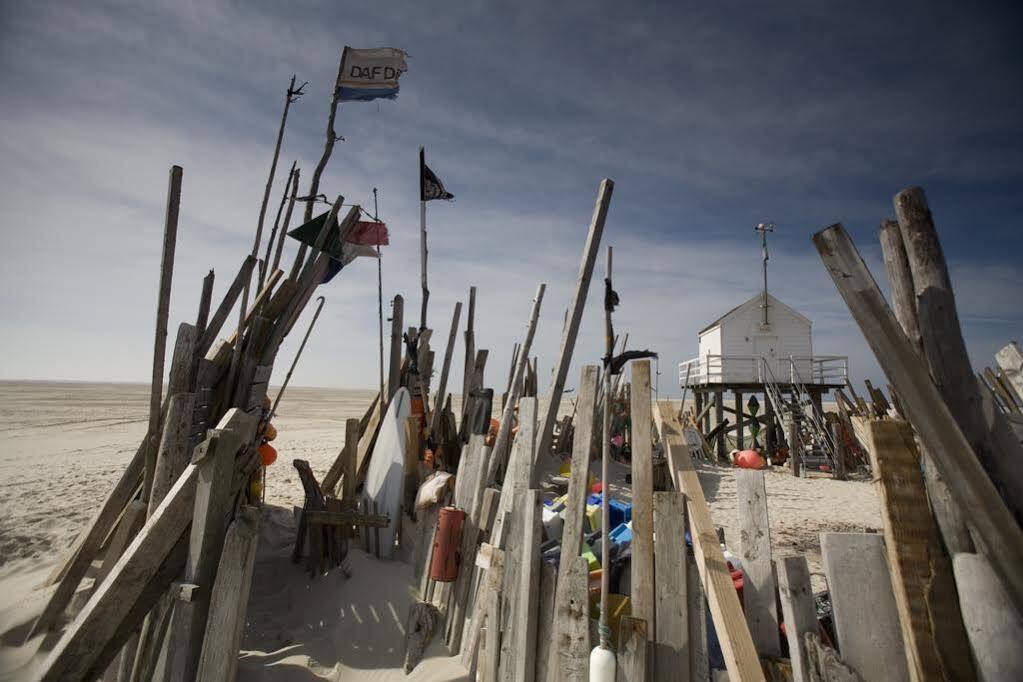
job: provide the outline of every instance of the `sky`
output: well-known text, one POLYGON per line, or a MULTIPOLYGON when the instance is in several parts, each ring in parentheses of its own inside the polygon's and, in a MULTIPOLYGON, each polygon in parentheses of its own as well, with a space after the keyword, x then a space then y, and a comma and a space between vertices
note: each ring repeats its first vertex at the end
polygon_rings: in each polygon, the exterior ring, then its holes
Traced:
MULTIPOLYGON (((456 200, 428 203, 430 319, 440 357, 455 302, 477 291, 477 347, 490 349, 486 383, 502 391, 514 343, 522 338, 538 283, 547 283, 533 354, 539 358, 541 388, 549 383, 599 183, 606 176, 616 183, 603 240, 614 248, 617 332, 629 334, 629 347, 658 351, 660 395, 679 395, 677 364, 697 355, 697 330, 760 290, 759 222, 771 221, 770 292, 813 320, 815 354, 848 355, 853 379, 883 382, 881 371, 812 247, 811 234, 837 221, 848 228, 882 288, 886 288, 877 231, 899 189, 924 186, 947 257, 969 352, 978 370, 1023 329, 1023 234, 1023 53, 1018 44, 1023 14, 1010 3, 855 3, 389 2, 57 2, 7 0, 0 4, 0 379, 149 381, 168 168, 184 167, 168 344, 179 322, 193 322, 204 274, 215 269, 217 302, 251 247, 288 80, 308 81, 305 96, 292 106, 271 202, 271 219, 293 159, 306 185, 322 150, 329 100, 342 47, 399 47, 410 55, 397 100, 340 105, 337 143, 320 191, 371 208, 373 187, 392 237, 382 259, 384 300, 403 294, 408 322, 419 310, 418 148, 456 200)), ((292 380, 295 385, 370 388, 378 384, 376 262, 361 258, 320 290, 327 303, 292 380)), ((591 288, 568 385, 603 354, 602 290, 591 288)), ((274 379, 280 382, 313 311, 309 308, 282 349, 274 379)), ((451 370, 460 382, 463 354, 460 335, 451 370)), ((603 254, 594 277, 603 278, 603 254)))

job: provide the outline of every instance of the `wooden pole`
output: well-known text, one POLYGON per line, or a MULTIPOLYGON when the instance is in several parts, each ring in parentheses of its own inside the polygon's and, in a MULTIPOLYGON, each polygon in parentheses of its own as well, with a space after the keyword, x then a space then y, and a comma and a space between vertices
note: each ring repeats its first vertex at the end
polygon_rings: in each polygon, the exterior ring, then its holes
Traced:
POLYGON ((909 188, 896 195, 894 203, 913 278, 925 357, 935 384, 970 445, 1018 522, 1023 518, 1023 473, 1019 466, 1023 447, 1009 431, 1003 415, 995 410, 989 423, 983 412, 978 382, 970 364, 957 313, 955 299, 944 256, 923 190, 919 188, 909 188))
POLYGON ((1023 572, 1014 569, 1023 564, 1023 532, 1001 498, 977 459, 962 456, 972 449, 934 384, 926 367, 914 351, 848 235, 839 223, 814 235, 814 242, 832 278, 890 382, 899 395, 910 421, 916 429, 923 447, 929 452, 963 513, 978 546, 992 561, 1018 609, 1023 603, 1023 572))
POLYGON ((744 577, 743 596, 743 606, 750 632, 758 652, 762 656, 780 658, 779 627, 776 606, 775 581, 771 556, 771 537, 764 472, 740 468, 736 473, 738 524, 740 531, 740 553, 744 577))
MULTIPOLYGON (((631 376, 632 458, 631 462, 632 480, 632 521, 633 537, 630 581, 631 587, 631 615, 647 621, 647 632, 651 640, 656 632, 654 586, 655 569, 654 564, 654 502, 652 436, 652 414, 650 388, 650 360, 641 360, 631 363, 631 376)), ((611 529, 604 525, 605 539, 611 529)), ((604 546, 611 543, 602 541, 602 555, 604 546)), ((606 559, 602 559, 602 566, 607 566, 606 559)))
POLYGON ((175 164, 170 171, 158 294, 152 377, 151 383, 149 424, 150 444, 146 459, 142 497, 144 501, 148 500, 156 464, 156 442, 161 426, 162 391, 169 309, 180 202, 183 169, 175 164))
POLYGON ((474 330, 476 295, 476 286, 470 286, 467 320, 467 326, 464 334, 465 352, 463 371, 462 402, 462 414, 465 414, 470 401, 469 399, 470 385, 472 379, 475 359, 475 345, 474 330))
POLYGON ((267 242, 265 253, 260 265, 257 290, 261 290, 265 282, 266 273, 271 270, 270 266, 273 255, 273 248, 278 238, 282 241, 286 235, 280 231, 282 214, 287 203, 297 169, 297 160, 295 160, 290 170, 282 192, 281 198, 270 235, 267 242))
MULTIPOLYGON (((892 306, 895 315, 913 348, 920 358, 925 358, 917 311, 917 300, 911 270, 902 235, 897 222, 885 219, 881 225, 880 240, 891 292, 892 306)), ((950 556, 960 552, 973 552, 974 547, 961 512, 952 500, 947 485, 937 472, 937 468, 926 450, 921 450, 928 497, 944 541, 950 556)))
MULTIPOLYGON (((335 132, 334 125, 339 102, 340 83, 347 47, 342 50, 338 71, 333 90, 326 128, 324 149, 312 175, 304 212, 304 218, 303 223, 308 223, 312 218, 313 209, 319 189, 319 185, 322 174, 331 156, 335 144, 339 137, 335 132)), ((296 278, 302 266, 308 246, 302 242, 299 247, 290 276, 291 280, 296 278)))
POLYGON ((538 440, 537 457, 551 453, 554 426, 557 421, 560 404, 570 366, 594 267, 615 182, 605 178, 599 186, 597 199, 584 248, 575 290, 569 306, 563 331, 560 351, 553 375, 554 379, 549 392, 549 397, 538 440))
POLYGON ((393 298, 392 307, 390 347, 390 360, 387 391, 381 398, 381 414, 383 414, 400 385, 402 346, 403 308, 403 298, 400 294, 393 298))
MULTIPOLYGON (((499 468, 503 465, 511 434, 514 409, 518 399, 517 390, 513 388, 512 393, 503 411, 500 427, 493 446, 487 456, 488 467, 485 480, 487 485, 493 481, 499 468)), ((546 287, 546 283, 540 283, 534 298, 525 338, 523 342, 515 372, 513 387, 519 386, 527 364, 530 350, 538 322, 540 310, 546 287)))
POLYGON ((291 184, 291 191, 286 210, 284 220, 276 246, 273 258, 273 263, 269 271, 276 271, 279 267, 285 241, 289 229, 295 203, 297 199, 297 193, 300 181, 300 168, 295 168, 291 184))
POLYGON ((461 302, 456 302, 454 310, 448 339, 443 362, 441 374, 436 394, 436 399, 432 419, 431 430, 435 435, 439 430, 443 408, 446 397, 448 378, 461 310, 461 302))

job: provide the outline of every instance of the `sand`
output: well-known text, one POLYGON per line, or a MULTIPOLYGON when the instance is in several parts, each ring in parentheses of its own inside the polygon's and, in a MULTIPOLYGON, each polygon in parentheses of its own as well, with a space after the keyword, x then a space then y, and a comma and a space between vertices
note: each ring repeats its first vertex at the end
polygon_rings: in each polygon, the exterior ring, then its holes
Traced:
MULTIPOLYGON (((303 503, 302 489, 291 460, 307 459, 318 477, 323 475, 343 445, 345 418, 362 416, 374 392, 292 387, 282 402, 277 416, 279 461, 268 470, 266 511, 239 666, 238 680, 335 680, 466 679, 465 670, 434 641, 426 661, 408 678, 401 669, 404 622, 411 598, 411 567, 398 561, 380 562, 353 548, 349 556, 350 579, 338 571, 313 581, 289 560, 295 533, 291 507, 303 503)), ((0 456, 0 679, 30 679, 38 640, 20 647, 29 624, 41 608, 47 593, 36 589, 106 495, 137 448, 147 425, 148 387, 144 385, 31 382, 0 382, 0 432, 6 437, 0 456)), ((877 529, 881 525, 877 498, 870 482, 793 477, 781 469, 766 474, 773 547, 777 556, 805 553, 810 563, 814 588, 823 590, 818 535, 821 531, 877 529)), ((700 475, 715 523, 723 527, 729 544, 738 541, 734 470, 700 464, 700 475)), ((615 466, 613 480, 624 481, 625 467, 615 466)), ((628 489, 615 486, 619 495, 628 498, 628 489)))

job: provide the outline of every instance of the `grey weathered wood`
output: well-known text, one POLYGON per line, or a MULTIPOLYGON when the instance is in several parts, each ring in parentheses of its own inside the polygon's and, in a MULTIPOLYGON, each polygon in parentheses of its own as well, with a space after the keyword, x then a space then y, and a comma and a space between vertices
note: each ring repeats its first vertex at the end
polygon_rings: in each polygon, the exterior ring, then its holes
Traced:
MULTIPOLYGON (((485 593, 482 597, 486 603, 485 611, 486 617, 485 648, 481 674, 482 682, 497 682, 498 678, 501 647, 501 630, 500 626, 501 612, 501 605, 504 598, 502 591, 502 586, 504 575, 504 563, 507 557, 505 553, 499 549, 495 548, 491 556, 491 563, 486 575, 487 581, 485 593)), ((475 668, 470 665, 470 677, 474 676, 475 668)))
POLYGON ((541 424, 537 449, 540 455, 549 454, 551 450, 554 426, 558 418, 560 403, 569 371, 595 263, 614 186, 614 181, 605 178, 600 184, 594 210, 583 251, 575 288, 566 316, 558 358, 554 370, 545 413, 541 424))
POLYGON ((990 564, 982 555, 961 553, 954 556, 953 561, 955 580, 967 634, 969 638, 978 679, 989 681, 998 680, 1023 680, 1023 649, 1020 645, 1023 640, 1023 618, 1013 606, 990 564))
MULTIPOLYGON (((660 680, 687 680, 690 668, 688 575, 686 556, 685 529, 685 495, 678 492, 658 492, 652 494, 652 515, 657 544, 655 573, 656 579, 656 590, 654 602, 656 619, 656 631, 650 634, 647 620, 647 633, 653 640, 653 678, 660 680)), ((635 595, 635 571, 631 576, 635 595)))
POLYGON ((537 650, 535 645, 540 617, 538 610, 538 602, 540 595, 540 548, 542 533, 541 511, 542 507, 542 493, 535 488, 526 493, 521 504, 523 509, 518 565, 519 577, 516 594, 512 598, 514 605, 514 614, 510 629, 505 636, 514 638, 514 644, 509 655, 514 663, 511 679, 515 682, 532 682, 535 678, 536 658, 537 650))
POLYGON ((1007 384, 1014 394, 1017 401, 1023 406, 1023 352, 1016 343, 1011 342, 996 352, 995 358, 1004 375, 1007 384))
MULTIPOLYGON (((469 468, 471 473, 467 481, 466 498, 467 502, 466 507, 467 515, 463 528, 461 548, 461 557, 474 557, 480 529, 481 511, 486 478, 484 452, 484 434, 475 434, 470 438, 469 449, 462 455, 477 462, 469 468)), ((465 615, 468 604, 468 594, 473 572, 471 564, 465 563, 462 567, 451 589, 451 602, 448 614, 448 622, 449 628, 448 645, 452 652, 459 651, 465 622, 465 615)))
POLYGON ((689 647, 689 679, 694 681, 707 680, 710 674, 706 626, 706 603, 700 577, 699 569, 693 556, 687 554, 687 587, 689 647))
POLYGON ((881 222, 880 233, 880 241, 889 284, 892 306, 898 320, 914 348, 922 357, 924 352, 916 305, 916 294, 907 254, 898 223, 894 220, 886 219, 881 222))
POLYGON ((441 417, 446 397, 448 378, 461 311, 461 302, 456 302, 454 310, 448 339, 445 351, 439 383, 437 388, 435 404, 432 416, 431 430, 435 433, 439 430, 441 417))
POLYGON ((744 576, 743 597, 744 609, 751 634, 758 651, 763 656, 780 657, 780 649, 775 587, 771 551, 770 527, 764 474, 763 470, 737 469, 736 475, 738 522, 740 533, 740 553, 744 576))
MULTIPOLYGON (((171 167, 169 178, 168 195, 166 208, 158 294, 150 399, 149 434, 158 434, 161 428, 163 383, 167 330, 180 202, 183 169, 176 165, 171 167)), ((148 499, 156 463, 156 449, 149 449, 145 470, 143 489, 143 499, 148 499)))
POLYGON ((200 300, 195 327, 196 333, 196 344, 203 336, 209 319, 209 315, 212 301, 212 293, 215 280, 215 274, 212 268, 203 280, 203 286, 201 292, 200 300))
MULTIPOLYGON (((996 489, 976 458, 963 456, 971 447, 932 381, 926 367, 913 350, 842 225, 834 225, 814 235, 815 244, 836 285, 891 383, 897 392, 910 421, 914 425, 923 447, 929 453, 968 523, 978 547, 987 555, 999 557, 993 563, 1018 609, 1023 602, 1023 572, 1007 568, 1023 565, 1023 534, 1013 516, 1001 501, 996 489)), ((970 382, 977 383, 971 373, 970 382)))
POLYGON ((652 416, 650 386, 650 360, 641 360, 631 363, 631 390, 632 454, 631 466, 632 474, 632 522, 633 536, 630 580, 631 584, 631 614, 647 623, 646 632, 652 638, 657 630, 655 614, 654 585, 654 512, 653 489, 652 416))
POLYGON ((258 540, 260 513, 256 507, 242 506, 240 511, 228 529, 216 575, 196 678, 200 682, 231 681, 235 679, 239 649, 243 632, 258 540))
POLYGON ((273 260, 270 266, 270 271, 274 271, 278 269, 281 261, 285 239, 289 229, 300 182, 300 177, 301 169, 296 166, 293 176, 290 193, 283 223, 280 229, 280 237, 277 242, 274 252, 273 260))
POLYGON ((817 615, 810 582, 809 569, 804 556, 792 556, 775 560, 780 601, 792 665, 793 682, 809 682, 810 678, 806 652, 803 646, 805 633, 817 633, 817 615))
POLYGON ((552 661, 549 665, 549 678, 554 682, 588 682, 589 676, 588 662, 592 646, 590 639, 588 583, 589 575, 587 560, 579 555, 571 557, 562 554, 561 564, 568 569, 559 573, 555 611, 554 638, 551 647, 552 661))
POLYGON ((538 619, 536 632, 535 677, 536 682, 547 682, 549 678, 549 671, 550 655, 553 639, 553 631, 557 577, 557 568, 550 563, 542 562, 540 568, 539 594, 537 603, 538 619))
POLYGON ((958 317, 953 290, 944 256, 923 190, 919 188, 909 188, 897 194, 894 201, 900 228, 912 272, 925 357, 934 383, 960 428, 1018 522, 1023 520, 1023 469, 1018 465, 1023 453, 1023 446, 1010 434, 1003 415, 998 411, 986 416, 982 408, 979 386, 969 360, 958 317))
POLYGON ((715 392, 714 406, 715 416, 715 425, 719 430, 715 440, 716 444, 716 455, 719 461, 725 460, 727 455, 724 437, 724 430, 721 426, 724 422, 724 393, 722 389, 715 392))
POLYGON ((541 283, 538 287, 533 303, 518 361, 516 365, 508 401, 504 408, 498 433, 488 456, 487 465, 487 483, 494 481, 498 470, 502 468, 506 461, 514 414, 514 409, 517 404, 519 396, 518 391, 528 362, 529 354, 538 323, 539 315, 546 287, 546 283, 541 283))
MULTIPOLYGON (((643 682, 653 677, 648 674, 648 640, 650 636, 648 623, 641 619, 629 616, 622 616, 619 623, 618 650, 616 665, 616 682, 643 682)), ((666 675, 657 679, 669 679, 666 675)))
POLYGON ((392 305, 389 368, 386 400, 381 402, 381 413, 384 412, 391 399, 400 386, 402 349, 403 305, 403 296, 395 295, 392 305))
POLYGON ((840 422, 836 421, 829 424, 829 428, 831 436, 835 449, 834 474, 835 480, 846 480, 847 476, 846 469, 846 444, 843 435, 843 427, 840 422))
POLYGON ((465 349, 463 371, 462 395, 463 413, 469 402, 470 383, 472 376, 474 363, 476 355, 474 331, 476 296, 476 287, 470 285, 466 329, 464 333, 464 341, 465 349))
POLYGON ((168 411, 159 445, 158 454, 149 502, 149 515, 154 512, 189 462, 189 449, 191 438, 191 424, 194 411, 195 393, 180 393, 171 397, 168 411))
POLYGON ((807 659, 809 671, 809 679, 813 682, 863 682, 863 678, 859 675, 840 658, 835 650, 823 644, 817 633, 805 633, 803 645, 807 659))
POLYGON ((902 638, 892 634, 899 632, 899 618, 881 535, 868 533, 822 533, 820 537, 822 557, 833 609, 833 617, 839 648, 846 663, 866 680, 910 680, 902 638))

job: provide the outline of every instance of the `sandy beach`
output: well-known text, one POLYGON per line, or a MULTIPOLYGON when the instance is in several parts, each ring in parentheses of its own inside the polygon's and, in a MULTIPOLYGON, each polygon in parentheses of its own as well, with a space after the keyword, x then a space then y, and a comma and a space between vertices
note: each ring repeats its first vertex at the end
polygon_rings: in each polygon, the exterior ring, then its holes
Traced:
MULTIPOLYGON (((350 578, 337 571, 313 581, 289 559, 295 531, 291 508, 304 498, 291 460, 306 459, 321 477, 344 443, 344 419, 362 416, 374 392, 366 390, 343 390, 290 387, 276 419, 280 457, 267 473, 266 510, 239 667, 238 680, 464 679, 465 671, 435 640, 423 665, 408 679, 401 670, 405 616, 412 597, 410 565, 399 562, 380 562, 353 548, 349 558, 350 578)), ((20 647, 29 623, 41 607, 45 591, 35 589, 85 524, 134 453, 146 428, 148 389, 147 385, 28 382, 0 382, 0 430, 5 436, 0 469, 0 679, 30 679, 36 642, 20 647)), ((817 535, 822 531, 859 531, 881 527, 878 503, 871 482, 792 477, 785 469, 767 472, 772 541, 776 556, 801 553, 809 559, 814 590, 824 589, 817 535)), ((700 464, 700 476, 716 524, 723 527, 729 544, 738 541, 734 469, 700 464)), ((615 466, 613 478, 622 482, 627 467, 615 466)), ((627 488, 616 493, 628 498, 627 488)))

